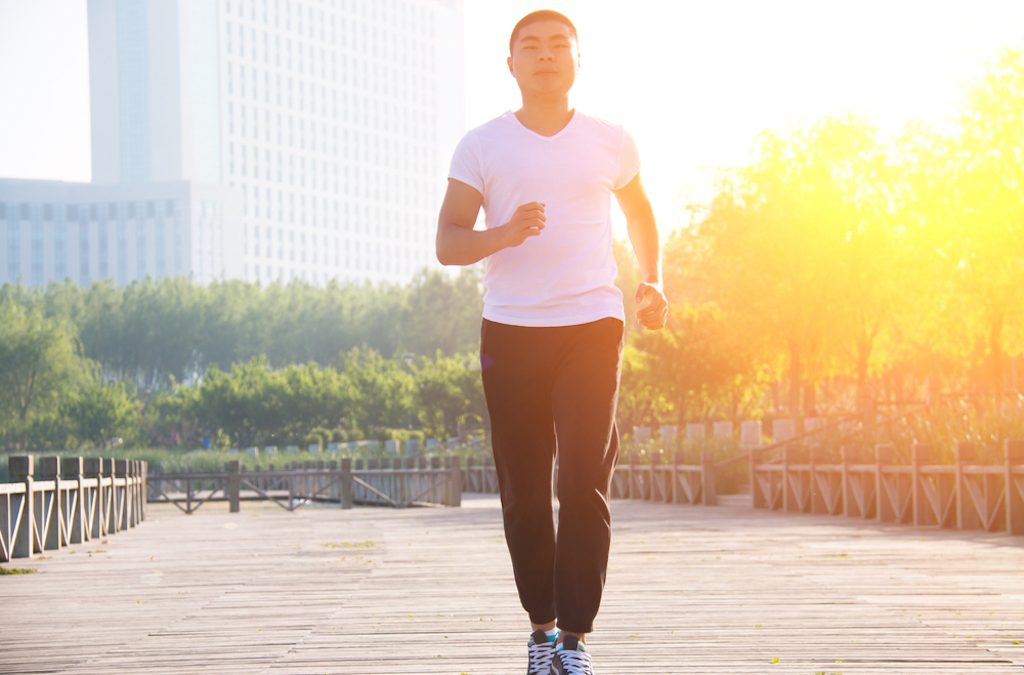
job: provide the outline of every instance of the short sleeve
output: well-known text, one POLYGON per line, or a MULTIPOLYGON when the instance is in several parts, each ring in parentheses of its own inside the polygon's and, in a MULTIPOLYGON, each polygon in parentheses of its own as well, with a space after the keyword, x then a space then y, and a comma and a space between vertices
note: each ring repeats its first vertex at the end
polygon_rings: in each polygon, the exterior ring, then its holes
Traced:
POLYGON ((619 153, 619 171, 617 175, 613 189, 618 191, 630 183, 640 170, 640 164, 639 153, 635 141, 629 132, 624 129, 622 131, 622 140, 619 153))
POLYGON ((479 153, 479 144, 472 133, 467 133, 456 147, 449 170, 449 177, 464 183, 472 187, 483 195, 484 189, 484 182, 479 153))

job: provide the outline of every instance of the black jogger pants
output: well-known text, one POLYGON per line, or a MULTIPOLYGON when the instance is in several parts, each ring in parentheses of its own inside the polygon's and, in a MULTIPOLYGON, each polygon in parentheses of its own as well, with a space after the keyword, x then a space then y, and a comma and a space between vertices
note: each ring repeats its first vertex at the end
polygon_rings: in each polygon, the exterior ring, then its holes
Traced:
POLYGON ((503 513, 504 528, 520 599, 533 624, 547 623, 557 618, 559 628, 573 632, 591 632, 599 608, 605 580, 611 537, 611 519, 608 496, 619 445, 615 418, 624 330, 622 320, 605 318, 590 323, 555 327, 521 327, 484 320, 481 329, 481 360, 483 384, 491 423, 492 443, 503 513), (559 467, 557 489, 559 512, 557 535, 553 518, 551 484, 556 449, 559 467))

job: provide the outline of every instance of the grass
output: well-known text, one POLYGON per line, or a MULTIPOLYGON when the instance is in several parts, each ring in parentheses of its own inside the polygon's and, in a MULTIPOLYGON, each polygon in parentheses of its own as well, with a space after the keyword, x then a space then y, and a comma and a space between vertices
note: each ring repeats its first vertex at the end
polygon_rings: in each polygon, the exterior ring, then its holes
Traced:
POLYGON ((37 569, 33 568, 12 568, 0 566, 0 576, 5 575, 15 575, 32 574, 37 572, 37 569))
POLYGON ((366 541, 350 542, 333 542, 321 543, 321 546, 326 548, 341 549, 368 549, 378 547, 378 542, 371 540, 364 540, 366 541))

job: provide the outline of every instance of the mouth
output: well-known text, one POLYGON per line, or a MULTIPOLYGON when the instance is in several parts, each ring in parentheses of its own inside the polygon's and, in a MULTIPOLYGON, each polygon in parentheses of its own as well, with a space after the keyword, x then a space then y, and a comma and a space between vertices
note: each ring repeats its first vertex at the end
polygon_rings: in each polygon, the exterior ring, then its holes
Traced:
POLYGON ((554 70, 541 70, 539 71, 535 71, 535 75, 556 74, 558 74, 558 72, 554 70))

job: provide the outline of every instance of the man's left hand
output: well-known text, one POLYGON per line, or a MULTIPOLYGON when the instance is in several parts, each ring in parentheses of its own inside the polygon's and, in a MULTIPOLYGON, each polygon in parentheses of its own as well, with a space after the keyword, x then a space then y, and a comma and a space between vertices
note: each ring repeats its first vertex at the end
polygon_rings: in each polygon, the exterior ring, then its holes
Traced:
POLYGON ((643 282, 638 286, 635 297, 638 307, 636 314, 636 319, 640 326, 647 329, 656 330, 665 326, 669 312, 668 302, 660 283, 643 282))

